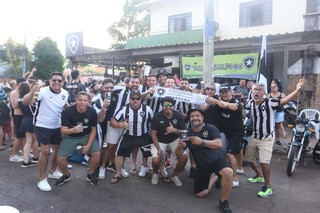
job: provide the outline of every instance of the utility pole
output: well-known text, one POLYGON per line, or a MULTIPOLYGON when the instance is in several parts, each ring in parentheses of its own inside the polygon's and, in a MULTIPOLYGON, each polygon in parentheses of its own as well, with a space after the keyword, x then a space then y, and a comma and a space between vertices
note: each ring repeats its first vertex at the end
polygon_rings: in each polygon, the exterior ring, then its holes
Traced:
POLYGON ((205 84, 212 83, 214 75, 213 74, 213 67, 214 59, 213 61, 214 53, 214 37, 215 33, 214 24, 214 0, 205 0, 205 7, 204 9, 205 11, 203 37, 203 80, 205 84))

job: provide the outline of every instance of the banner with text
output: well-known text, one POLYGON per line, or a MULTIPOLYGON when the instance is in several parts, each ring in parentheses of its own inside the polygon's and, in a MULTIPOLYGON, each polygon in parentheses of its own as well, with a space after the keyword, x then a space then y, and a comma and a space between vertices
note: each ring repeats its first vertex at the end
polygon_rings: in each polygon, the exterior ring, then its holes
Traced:
POLYGON ((196 104, 202 105, 206 103, 205 102, 206 96, 201 94, 191 93, 193 92, 184 91, 176 89, 167 88, 156 86, 155 88, 155 92, 153 95, 154 97, 158 97, 163 98, 168 96, 178 101, 196 104))
MULTIPOLYGON (((257 72, 258 66, 257 67, 258 61, 258 53, 250 53, 248 54, 242 54, 220 55, 214 56, 214 63, 213 67, 214 77, 231 78, 241 78, 255 80, 257 72)), ((203 56, 198 56, 196 57, 182 57, 182 77, 187 78, 203 78, 203 56)))

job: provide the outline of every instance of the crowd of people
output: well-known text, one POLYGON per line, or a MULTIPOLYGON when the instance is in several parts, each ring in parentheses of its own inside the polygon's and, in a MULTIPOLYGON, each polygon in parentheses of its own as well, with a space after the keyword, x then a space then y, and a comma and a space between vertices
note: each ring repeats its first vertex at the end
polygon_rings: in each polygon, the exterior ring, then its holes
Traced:
POLYGON ((272 193, 270 178, 270 165, 274 140, 278 143, 285 132, 280 124, 284 119, 277 113, 281 112, 281 106, 293 99, 304 85, 304 79, 300 79, 295 90, 286 96, 281 91, 280 82, 274 80, 271 84, 271 91, 268 96, 263 84, 241 79, 239 85, 232 89, 229 84, 222 84, 218 87, 213 83, 204 86, 190 87, 189 80, 185 78, 178 79, 160 69, 156 75, 150 74, 142 78, 137 75, 130 76, 124 85, 116 85, 112 79, 106 78, 99 84, 87 88, 81 84, 81 77, 78 70, 71 71, 71 82, 65 82, 64 76, 58 72, 52 72, 47 85, 40 85, 37 78, 32 74, 37 70, 33 69, 26 77, 14 80, 7 86, 0 86, 0 100, 7 108, 1 106, 1 120, 0 137, 0 150, 5 148, 2 142, 5 134, 8 134, 8 145, 13 147, 8 161, 21 163, 21 167, 25 168, 39 165, 38 188, 43 191, 53 190, 46 178, 56 179, 55 185, 61 185, 71 180, 71 174, 68 168, 68 157, 77 152, 90 157, 88 173, 86 178, 90 184, 97 185, 101 179, 105 179, 106 171, 115 173, 110 181, 114 184, 133 173, 143 177, 152 170, 151 184, 157 185, 160 177, 166 183, 172 182, 179 187, 184 186, 178 176, 190 160, 190 178, 194 178, 194 194, 198 197, 206 196, 214 184, 222 189, 218 206, 222 212, 232 212, 228 202, 232 188, 239 187, 240 183, 237 175, 244 173, 242 162, 244 158, 256 173, 254 177, 248 179, 249 182, 264 182, 262 189, 257 194, 261 197, 269 197, 272 193), (155 94, 155 86, 202 94, 206 96, 205 104, 201 105, 179 101, 171 97, 160 97, 155 94), (244 157, 241 143, 244 135, 243 122, 244 109, 253 120, 253 131, 252 140, 248 143, 244 157), (124 163, 128 157, 132 158, 131 170, 127 170, 124 163), (139 173, 137 166, 137 158, 140 149, 142 155, 139 173), (168 168, 175 159, 173 174, 168 174, 168 168), (262 169, 261 172, 256 162, 257 155, 262 169), (152 158, 151 168, 148 164, 148 157, 152 158), (9 110, 5 118, 2 117, 5 110, 9 110), (14 129, 10 123, 12 116, 14 129), (22 157, 17 153, 22 149, 22 157), (48 167, 51 158, 50 169, 48 167))

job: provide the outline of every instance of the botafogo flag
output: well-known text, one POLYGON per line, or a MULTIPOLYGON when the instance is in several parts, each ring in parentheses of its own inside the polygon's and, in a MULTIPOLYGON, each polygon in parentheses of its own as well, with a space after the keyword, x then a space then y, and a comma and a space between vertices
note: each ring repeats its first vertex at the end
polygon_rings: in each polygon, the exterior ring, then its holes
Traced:
POLYGON ((267 73, 267 57, 266 40, 266 35, 263 35, 262 40, 262 44, 261 48, 260 57, 259 65, 258 69, 256 82, 263 83, 265 86, 265 90, 266 94, 268 92, 267 87, 267 77, 266 79, 267 73))

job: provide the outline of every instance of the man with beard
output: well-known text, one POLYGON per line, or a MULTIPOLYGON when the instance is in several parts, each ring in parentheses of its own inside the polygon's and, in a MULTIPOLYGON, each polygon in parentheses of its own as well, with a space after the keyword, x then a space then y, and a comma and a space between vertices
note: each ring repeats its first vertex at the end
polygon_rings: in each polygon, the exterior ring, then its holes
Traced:
POLYGON ((233 172, 224 156, 219 130, 214 126, 203 122, 204 120, 204 113, 200 107, 196 107, 188 111, 188 116, 191 126, 188 130, 187 135, 187 141, 180 140, 176 149, 175 150, 176 156, 181 156, 187 147, 192 151, 196 164, 196 169, 194 183, 194 192, 196 197, 203 197, 207 195, 217 179, 217 175, 222 176, 221 192, 219 204, 219 207, 222 212, 232 212, 229 206, 228 199, 232 189, 232 178, 233 172))
MULTIPOLYGON (((153 155, 152 163, 154 174, 153 172, 151 183, 154 185, 158 184, 158 180, 159 176, 158 171, 160 167, 160 157, 168 150, 174 153, 174 150, 178 143, 180 131, 186 129, 185 119, 182 114, 174 110, 174 106, 175 100, 170 97, 166 97, 161 100, 162 104, 163 110, 157 113, 154 117, 151 124, 151 135, 153 142, 151 147, 152 157, 153 155)), ((185 166, 188 160, 187 156, 187 152, 185 152, 178 157, 178 161, 175 168, 173 173, 171 179, 162 174, 164 182, 168 182, 173 181, 176 186, 183 186, 178 176, 179 174, 185 166)), ((161 162, 161 168, 160 170, 164 173, 164 162, 161 162)))
POLYGON ((270 164, 272 155, 273 143, 274 132, 275 132, 274 126, 275 124, 274 119, 274 115, 278 107, 283 105, 287 103, 291 100, 295 98, 300 91, 303 86, 305 81, 304 79, 300 79, 294 91, 284 98, 280 99, 274 98, 266 98, 265 84, 259 83, 254 83, 252 90, 252 98, 246 105, 246 109, 250 110, 251 118, 253 122, 253 138, 248 144, 246 148, 245 156, 245 160, 249 162, 250 167, 256 172, 256 176, 248 179, 249 182, 254 183, 260 182, 265 183, 260 192, 258 192, 258 196, 263 197, 267 197, 273 194, 270 183, 270 164), (262 170, 262 173, 255 162, 257 154, 259 155, 259 159, 262 170))
POLYGON ((56 179, 55 185, 61 185, 69 181, 71 177, 71 173, 68 169, 67 157, 72 155, 72 154, 77 148, 77 146, 80 146, 80 150, 82 154, 90 154, 90 166, 88 170, 87 179, 92 185, 97 185, 99 180, 95 177, 94 172, 99 165, 100 155, 100 149, 99 144, 96 138, 97 130, 96 128, 97 124, 97 114, 95 110, 90 106, 90 98, 89 94, 84 91, 80 91, 77 95, 75 100, 76 104, 65 109, 62 115, 61 121, 61 132, 63 135, 60 145, 58 153, 58 164, 63 174, 57 181, 56 179))

